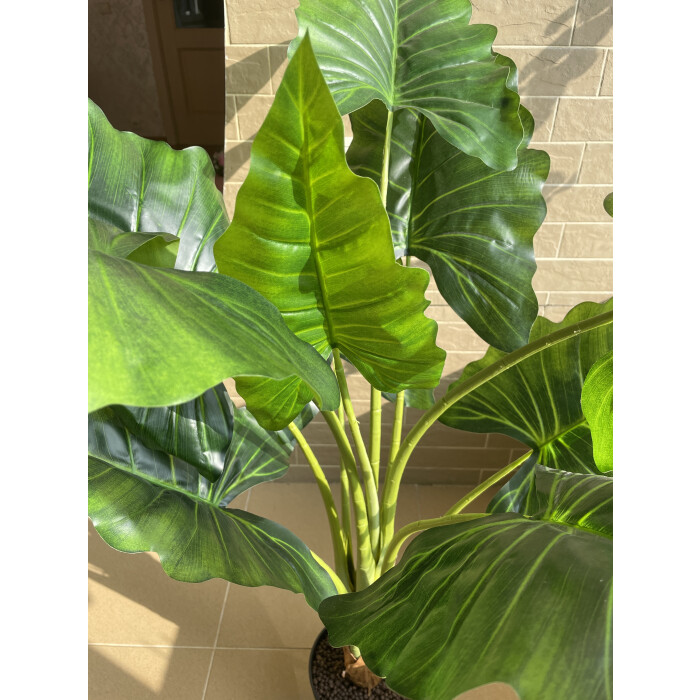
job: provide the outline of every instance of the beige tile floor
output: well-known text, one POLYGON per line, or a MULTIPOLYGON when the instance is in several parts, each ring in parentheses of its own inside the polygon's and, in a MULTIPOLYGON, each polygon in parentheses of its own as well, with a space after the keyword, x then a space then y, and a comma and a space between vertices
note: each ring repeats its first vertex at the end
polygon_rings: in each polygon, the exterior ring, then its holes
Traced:
MULTIPOLYGON (((218 579, 197 584, 174 581, 164 574, 154 553, 128 554, 117 552, 104 543, 89 522, 89 647, 89 700, 313 700, 307 669, 310 648, 322 627, 316 613, 308 607, 302 595, 269 587, 245 588, 218 579)), ((328 561, 333 561, 324 510, 315 484, 278 482, 259 485, 232 504, 278 521, 298 535, 313 550, 328 561)), ((403 485, 397 517, 398 526, 415 520, 442 515, 465 491, 459 486, 403 485)), ((465 700, 512 700, 518 697, 504 686, 482 687, 465 696, 465 700)), ((485 494, 469 508, 475 511, 483 510, 492 494, 485 494)))

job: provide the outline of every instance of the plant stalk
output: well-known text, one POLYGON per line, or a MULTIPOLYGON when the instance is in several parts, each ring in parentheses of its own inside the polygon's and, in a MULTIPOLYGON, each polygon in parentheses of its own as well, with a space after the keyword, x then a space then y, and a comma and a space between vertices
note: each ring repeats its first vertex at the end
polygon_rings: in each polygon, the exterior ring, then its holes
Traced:
POLYGON ((347 419, 358 454, 365 487, 365 495, 369 525, 370 541, 375 562, 379 556, 379 536, 380 532, 379 515, 379 505, 378 492, 369 458, 352 405, 340 354, 338 348, 333 348, 336 375, 347 419))
POLYGON ((357 569, 355 579, 355 590, 362 590, 371 584, 374 580, 376 572, 375 560, 372 552, 366 504, 357 472, 356 462, 349 442, 343 426, 338 417, 333 411, 321 411, 331 430, 341 453, 341 465, 345 470, 348 478, 355 514, 357 538, 357 569))
POLYGON ((399 449, 401 441, 401 437, 403 425, 403 419, 405 399, 404 391, 402 391, 397 393, 395 405, 395 409, 392 436, 392 440, 389 461, 390 465, 395 459, 399 449))
POLYGON ((298 427, 293 422, 288 425, 290 430, 297 441, 309 464, 318 486, 322 497, 331 531, 334 552, 335 568, 346 589, 350 587, 349 578, 349 573, 347 569, 347 549, 349 545, 340 526, 338 515, 330 487, 325 475, 315 455, 298 427))
POLYGON ((371 387, 370 418, 370 462, 374 478, 375 489, 378 489, 379 479, 379 472, 381 449, 381 392, 373 387, 371 387))
MULTIPOLYGON (((350 484, 347 472, 349 468, 341 450, 340 457, 341 512, 341 525, 348 544, 346 556, 350 583, 353 589, 356 582, 355 567, 353 557, 353 548, 352 523, 350 511, 350 484)), ((345 420, 343 406, 341 401, 338 410, 338 419, 342 427, 343 433, 345 432, 344 426, 345 420)), ((357 468, 353 464, 353 469, 357 468)))
POLYGON ((474 390, 526 359, 540 352, 577 335, 600 328, 613 322, 613 312, 609 311, 552 333, 528 344, 508 354, 469 378, 459 382, 428 410, 422 416, 410 431, 401 445, 395 459, 388 467, 382 498, 382 541, 387 543, 393 540, 396 505, 401 478, 411 453, 430 426, 451 406, 474 390))
POLYGON ((529 458, 534 453, 531 449, 529 452, 515 460, 494 474, 477 487, 468 493, 448 510, 445 515, 448 516, 458 514, 479 496, 496 483, 515 470, 529 458))

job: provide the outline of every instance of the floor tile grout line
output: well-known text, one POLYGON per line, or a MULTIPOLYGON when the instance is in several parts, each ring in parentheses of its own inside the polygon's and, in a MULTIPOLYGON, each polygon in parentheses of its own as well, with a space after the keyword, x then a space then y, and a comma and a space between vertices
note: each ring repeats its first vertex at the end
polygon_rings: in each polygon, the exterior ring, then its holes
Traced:
POLYGON ((209 646, 181 645, 138 644, 98 642, 88 642, 88 646, 98 647, 96 646, 125 648, 172 649, 185 649, 208 650, 217 651, 221 650, 228 651, 274 651, 297 650, 309 650, 310 646, 292 647, 241 647, 219 646, 215 647, 209 646))
POLYGON ((569 40, 569 49, 573 45, 573 41, 576 25, 577 15, 579 7, 579 0, 576 0, 573 18, 571 28, 571 32, 569 40))
POLYGON ((227 599, 231 585, 228 581, 223 601, 214 642, 214 646, 212 650, 208 670, 203 689, 202 700, 205 698, 207 690, 217 646, 224 615, 227 599))

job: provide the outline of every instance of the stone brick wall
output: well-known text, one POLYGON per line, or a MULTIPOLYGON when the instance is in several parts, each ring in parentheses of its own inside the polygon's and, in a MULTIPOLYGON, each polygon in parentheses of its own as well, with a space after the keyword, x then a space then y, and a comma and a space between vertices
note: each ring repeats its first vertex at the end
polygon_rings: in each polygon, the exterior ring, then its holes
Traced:
MULTIPOLYGON (((475 0, 472 23, 489 23, 499 28, 494 49, 512 58, 518 67, 521 99, 537 122, 531 147, 546 150, 552 159, 550 175, 544 189, 549 213, 534 242, 538 268, 533 282, 540 304, 540 313, 558 322, 572 306, 586 300, 603 301, 612 295, 612 225, 601 203, 612 187, 612 0, 475 0)), ((226 67, 227 112, 224 198, 229 212, 233 216, 236 194, 247 173, 251 142, 268 110, 286 65, 286 46, 298 31, 294 12, 299 0, 227 0, 226 67)), ((519 443, 500 435, 475 435, 435 425, 413 453, 405 478, 408 483, 453 483, 475 484, 523 452, 519 443)), ((440 396, 468 362, 481 358, 487 346, 451 310, 432 283, 427 294, 431 304, 425 313, 439 322, 438 344, 448 352, 443 382, 435 395, 440 396)), ((324 422, 318 419, 304 431, 322 464, 328 466, 331 479, 338 479, 337 451, 324 422)), ((369 387, 357 373, 349 376, 350 390, 363 430, 369 431, 369 387)), ((298 450, 292 457, 289 479, 311 480, 310 472, 298 450)), ((383 442, 389 442, 393 409, 388 404, 383 411, 383 442)), ((408 409, 405 426, 411 427, 421 412, 408 409)), ((352 135, 346 118, 346 138, 352 135)))

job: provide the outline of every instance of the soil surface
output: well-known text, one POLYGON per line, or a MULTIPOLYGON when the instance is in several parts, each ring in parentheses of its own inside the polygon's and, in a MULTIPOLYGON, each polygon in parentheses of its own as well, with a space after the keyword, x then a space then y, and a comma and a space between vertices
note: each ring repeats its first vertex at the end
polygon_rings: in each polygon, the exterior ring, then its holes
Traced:
POLYGON ((343 648, 332 648, 327 641, 327 633, 325 633, 316 648, 311 667, 313 690, 319 700, 369 700, 408 700, 388 688, 383 680, 371 691, 352 684, 350 680, 342 676, 344 668, 343 648))

